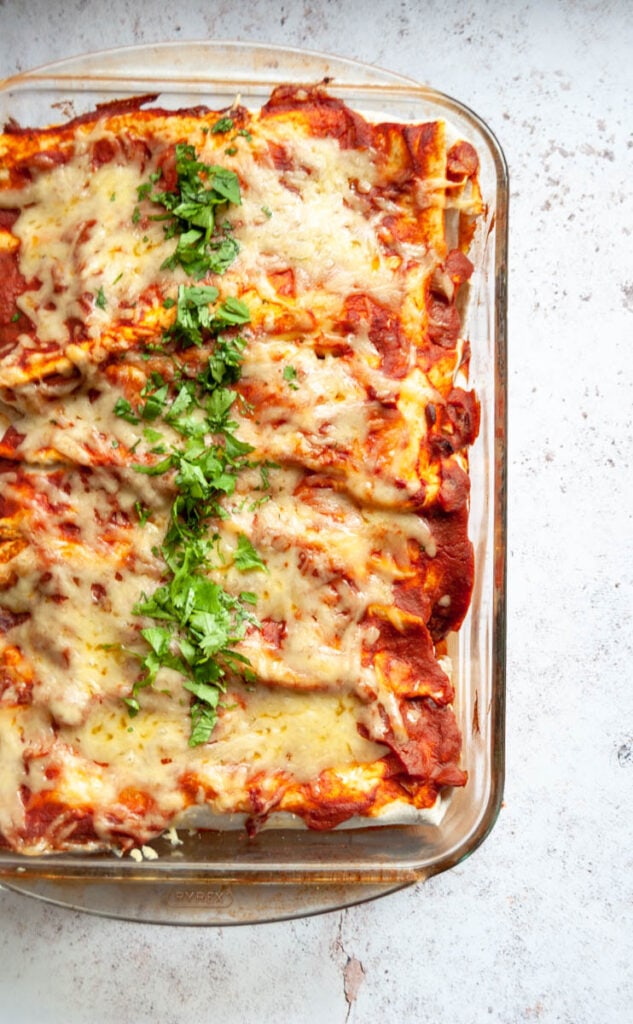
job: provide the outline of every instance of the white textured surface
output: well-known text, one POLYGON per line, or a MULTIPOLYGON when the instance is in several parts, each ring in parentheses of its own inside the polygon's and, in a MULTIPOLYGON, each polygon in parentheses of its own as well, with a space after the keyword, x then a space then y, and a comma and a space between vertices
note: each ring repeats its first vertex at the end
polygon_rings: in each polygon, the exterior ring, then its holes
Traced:
POLYGON ((202 930, 130 925, 75 914, 0 892, 0 1024, 196 1022, 279 1024, 521 1023, 618 1024, 633 1020, 633 556, 631 459, 633 455, 633 5, 626 0, 498 2, 362 0, 189 2, 56 0, 0 0, 0 76, 73 53, 136 42, 213 37, 275 42, 334 52, 407 73, 467 102, 492 126, 506 151, 512 179, 510 270, 510 424, 508 748, 505 808, 492 835, 470 860, 445 875, 371 904, 296 922, 245 928, 202 930))

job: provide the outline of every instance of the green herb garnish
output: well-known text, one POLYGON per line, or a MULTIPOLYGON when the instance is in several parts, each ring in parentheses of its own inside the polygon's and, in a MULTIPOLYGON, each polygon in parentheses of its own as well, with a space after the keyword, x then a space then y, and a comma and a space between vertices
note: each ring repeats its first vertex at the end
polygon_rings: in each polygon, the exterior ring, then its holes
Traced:
POLYGON ((139 418, 135 413, 130 403, 127 399, 120 397, 117 401, 114 407, 114 414, 132 424, 136 424, 139 423, 139 418))
POLYGON ((156 215, 150 219, 165 221, 165 238, 178 237, 176 249, 164 263, 162 268, 173 269, 180 266, 197 281, 208 273, 223 273, 236 257, 239 247, 231 233, 230 225, 217 223, 217 213, 229 204, 239 205, 241 201, 239 181, 235 173, 218 165, 210 165, 198 160, 194 146, 187 144, 178 144, 175 148, 177 179, 177 191, 151 192, 151 186, 141 186, 138 191, 139 199, 146 198, 166 209, 166 214, 156 215))
POLYGON ((236 567, 243 571, 252 570, 267 571, 265 564, 262 560, 249 540, 245 535, 241 534, 238 537, 238 542, 237 549, 234 556, 234 563, 236 567))
MULTIPOLYGON (((239 395, 231 386, 239 379, 245 339, 221 333, 250 321, 249 310, 240 299, 229 297, 218 303, 218 290, 210 286, 179 286, 175 321, 164 339, 182 349, 206 344, 210 351, 204 368, 188 378, 180 367, 171 383, 154 372, 143 389, 138 414, 145 420, 162 419, 183 438, 168 449, 161 443, 150 451, 166 453, 164 458, 151 465, 135 465, 136 471, 151 477, 171 473, 176 492, 160 553, 167 566, 163 584, 136 604, 133 611, 155 621, 140 632, 149 650, 138 657, 141 670, 130 696, 124 700, 132 716, 140 710, 140 692, 154 684, 161 668, 172 668, 185 677, 184 687, 192 694, 190 746, 206 742, 212 733, 228 678, 238 675, 250 682, 254 679, 248 660, 234 649, 248 628, 259 627, 252 609, 257 597, 248 591, 233 596, 208 577, 217 540, 209 530, 214 519, 227 517, 221 499, 234 493, 240 471, 249 466, 252 448, 236 436, 237 423, 231 412, 239 395)), ((266 571, 265 564, 246 535, 239 535, 232 563, 242 571, 266 571)), ((142 434, 149 443, 164 441, 163 433, 147 425, 142 434)), ((139 502, 134 506, 140 525, 145 524, 152 512, 139 502)), ((117 403, 118 414, 135 415, 124 398, 117 403)))
POLYGON ((297 372, 295 368, 290 365, 286 365, 283 370, 283 378, 289 385, 291 389, 297 390, 300 386, 296 383, 297 377, 297 372))
MULTIPOLYGON (((228 516, 221 499, 234 493, 240 471, 249 466, 252 447, 235 436, 238 425, 231 413, 238 396, 232 386, 239 380, 245 340, 233 330, 251 320, 247 306, 238 297, 221 297, 216 286, 191 284, 178 287, 177 299, 164 298, 164 309, 176 308, 176 315, 161 344, 146 345, 146 352, 207 348, 207 362, 193 374, 175 359, 175 372, 170 381, 155 373, 150 374, 137 409, 121 397, 114 412, 131 423, 162 421, 174 430, 181 440, 168 447, 161 432, 145 425, 142 436, 153 446, 149 453, 164 455, 157 463, 135 465, 135 471, 152 477, 170 473, 175 491, 168 527, 160 551, 166 567, 161 587, 138 602, 133 611, 154 621, 140 632, 148 651, 138 658, 142 669, 126 702, 131 715, 140 711, 140 690, 155 683, 161 667, 173 669, 185 677, 184 687, 192 694, 190 745, 208 741, 230 676, 238 675, 250 682, 254 677, 247 660, 234 649, 248 628, 259 626, 252 610, 257 597, 248 591, 234 597, 209 578, 218 537, 212 531, 212 521, 228 516)), ((147 201, 164 210, 149 217, 163 224, 166 239, 176 238, 176 247, 161 269, 182 268, 195 282, 210 273, 223 274, 240 250, 224 212, 228 206, 241 204, 239 181, 234 171, 201 162, 192 145, 180 144, 175 147, 177 183, 173 191, 154 191, 160 172, 150 175, 150 181, 137 188, 137 202, 147 201)), ((239 535, 233 565, 243 571, 266 571, 265 565, 246 535, 239 535)), ((233 130, 232 118, 220 118, 211 130, 216 134, 233 130)), ((134 507, 140 524, 145 525, 152 512, 138 501, 134 507)), ((135 224, 142 217, 138 204, 131 215, 135 224)))
POLYGON ((213 134, 230 132, 233 129, 234 123, 230 117, 222 117, 210 129, 213 134))

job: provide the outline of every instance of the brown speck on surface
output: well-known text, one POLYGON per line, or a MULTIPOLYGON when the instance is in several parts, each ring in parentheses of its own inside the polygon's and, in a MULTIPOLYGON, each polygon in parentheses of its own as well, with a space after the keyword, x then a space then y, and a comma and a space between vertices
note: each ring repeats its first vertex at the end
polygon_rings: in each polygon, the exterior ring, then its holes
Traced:
POLYGON ((539 999, 534 1005, 526 1008, 523 1015, 525 1020, 537 1020, 542 1019, 545 1012, 545 1006, 539 999))
POLYGON ((356 999, 361 985, 365 978, 365 972, 362 963, 356 957, 348 957, 348 959, 343 972, 345 997, 348 1004, 348 1015, 352 1005, 356 999))
POLYGON ((347 951, 344 943, 342 934, 347 912, 343 911, 340 918, 335 939, 332 946, 332 960, 342 965, 343 990, 347 1007, 345 1018, 345 1024, 350 1020, 350 1015, 362 984, 366 978, 366 972, 360 959, 347 951))
POLYGON ((624 308, 632 312, 633 312, 633 282, 627 282, 621 286, 621 288, 624 298, 623 304, 624 308))

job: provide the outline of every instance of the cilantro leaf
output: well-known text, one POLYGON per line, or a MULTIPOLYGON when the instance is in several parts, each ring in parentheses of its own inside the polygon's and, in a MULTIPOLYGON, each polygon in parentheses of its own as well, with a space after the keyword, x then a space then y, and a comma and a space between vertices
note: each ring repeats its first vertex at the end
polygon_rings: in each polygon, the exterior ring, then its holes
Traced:
POLYGON ((172 635, 171 631, 163 627, 150 627, 141 630, 141 634, 151 647, 155 654, 160 657, 166 654, 168 650, 172 635))
POLYGON ((250 321, 250 313, 245 303, 234 297, 228 297, 220 306, 214 319, 214 326, 221 327, 246 324, 250 321))
POLYGON ((168 214, 153 216, 154 220, 166 220, 165 237, 179 236, 176 248, 163 264, 163 268, 174 269, 179 265, 197 280, 209 272, 222 273, 231 264, 240 248, 230 234, 230 225, 218 230, 216 220, 217 211, 228 204, 241 205, 240 181, 234 172, 218 165, 209 165, 197 159, 195 148, 188 144, 178 144, 175 149, 177 180, 177 191, 149 192, 142 186, 138 191, 139 199, 149 197, 155 204, 163 206, 168 214))
POLYGON ((209 305, 216 302, 219 294, 217 288, 210 286, 191 286, 179 285, 176 318, 167 331, 167 337, 175 339, 183 349, 192 346, 200 347, 209 336, 218 333, 223 329, 250 322, 250 313, 245 303, 235 297, 227 297, 213 313, 209 305))
POLYGON ((164 384, 148 396, 144 404, 141 405, 139 410, 143 419, 152 421, 157 418, 161 413, 165 407, 167 401, 168 391, 168 385, 164 384))
POLYGON ((238 537, 237 549, 234 556, 234 563, 236 567, 243 571, 252 570, 267 571, 265 564, 256 551, 249 539, 241 533, 238 537))
POLYGON ((191 708, 191 713, 192 727, 189 742, 189 746, 194 747, 208 741, 215 727, 217 720, 217 712, 207 704, 200 702, 195 702, 191 708))
POLYGON ((211 240, 208 245, 207 257, 208 265, 208 271, 212 273, 223 274, 226 270, 235 260, 239 252, 239 244, 231 235, 227 235, 219 240, 211 240))
POLYGON ((236 205, 241 205, 241 198, 239 180, 235 172, 217 165, 207 167, 207 171, 212 174, 212 182, 213 190, 227 201, 236 205))
POLYGON ((298 390, 299 386, 296 382, 297 376, 297 372, 294 366, 288 365, 284 367, 282 376, 284 380, 288 382, 291 389, 298 390))
POLYGON ((222 117, 211 127, 211 131, 213 134, 220 133, 225 133, 233 129, 234 123, 230 117, 222 117))
POLYGON ((136 424, 140 422, 139 417, 135 415, 131 405, 127 399, 120 397, 115 404, 113 412, 119 417, 132 424, 136 424))

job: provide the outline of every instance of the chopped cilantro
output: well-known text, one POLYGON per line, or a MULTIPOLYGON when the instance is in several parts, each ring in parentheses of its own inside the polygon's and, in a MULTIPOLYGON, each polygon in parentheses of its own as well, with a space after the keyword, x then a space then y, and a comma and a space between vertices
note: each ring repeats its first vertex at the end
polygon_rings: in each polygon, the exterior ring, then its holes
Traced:
POLYGON ((149 443, 154 444, 158 442, 163 440, 163 434, 160 432, 153 429, 153 428, 148 427, 143 430, 143 436, 149 443))
POLYGON ((264 563, 256 551, 249 539, 241 533, 238 537, 238 542, 237 549, 234 556, 234 563, 236 567, 244 571, 253 570, 267 571, 264 563))
POLYGON ((234 123, 230 117, 222 117, 210 129, 213 134, 221 133, 225 133, 233 129, 234 123))
MULTIPOLYGON (((237 675, 252 683, 254 676, 247 659, 233 648, 249 628, 259 627, 252 610, 257 597, 249 592, 232 596, 209 577, 210 559, 219 535, 208 536, 213 519, 228 517, 221 498, 234 494, 239 473, 248 466, 253 447, 239 439, 231 412, 238 396, 231 386, 239 379, 245 341, 233 331, 251 320, 248 308, 238 297, 221 297, 216 286, 191 284, 178 287, 177 298, 164 298, 164 309, 176 308, 174 321, 165 333, 162 345, 146 345, 146 353, 206 346, 207 360, 195 375, 172 356, 176 370, 168 382, 158 373, 151 373, 135 411, 124 397, 118 400, 115 413, 130 422, 163 420, 181 437, 168 448, 160 432, 146 425, 142 435, 152 446, 149 453, 165 455, 158 463, 134 465, 135 471, 152 477, 171 472, 170 485, 176 488, 169 523, 161 549, 155 552, 165 561, 164 583, 136 604, 134 613, 154 620, 140 631, 147 652, 137 655, 141 670, 126 703, 131 716, 140 710, 140 690, 155 683, 160 670, 168 667, 184 676, 184 686, 192 696, 190 745, 194 746, 210 739, 229 677, 237 675)), ((179 143, 175 148, 177 182, 174 191, 153 191, 161 172, 150 175, 150 181, 137 188, 138 203, 146 200, 165 210, 149 219, 162 222, 166 239, 176 238, 176 247, 160 269, 182 268, 194 283, 209 274, 223 274, 240 251, 224 212, 229 204, 241 204, 239 180, 232 170, 200 161, 193 146, 179 143)), ((233 562, 240 569, 265 571, 265 565, 246 536, 240 534, 233 562)), ((152 512, 139 501, 134 505, 139 524, 144 526, 152 512)), ((217 133, 232 131, 233 119, 220 118, 211 130, 217 133)), ((135 224, 142 218, 138 204, 131 215, 135 224)))
POLYGON ((168 390, 168 385, 164 384, 155 391, 148 395, 145 402, 139 408, 142 418, 148 420, 154 420, 161 414, 167 402, 168 390))
POLYGON ((279 464, 271 461, 267 461, 260 464, 259 467, 261 479, 261 489, 265 490, 269 490, 270 486, 269 471, 271 469, 276 469, 280 468, 279 464))
POLYGON ((192 541, 185 544, 168 562, 173 576, 148 598, 144 598, 133 608, 136 614, 152 617, 159 624, 143 629, 141 633, 150 650, 141 660, 142 672, 127 703, 131 711, 138 711, 138 692, 144 687, 153 684, 161 667, 171 667, 185 676, 184 686, 194 697, 191 708, 192 727, 189 742, 192 747, 207 741, 214 727, 221 695, 226 689, 226 676, 242 669, 249 662, 231 648, 235 642, 243 637, 248 626, 257 624, 252 612, 244 606, 249 603, 228 593, 201 572, 207 567, 205 546, 192 541))
POLYGON ((295 368, 290 365, 284 366, 283 374, 283 378, 289 385, 291 389, 297 390, 299 386, 296 382, 297 376, 297 372, 295 368))
POLYGON ((14 323, 18 321, 20 317, 20 315, 19 311, 16 311, 11 318, 11 322, 14 323))
POLYGON ((95 300, 95 303, 98 308, 105 310, 107 304, 105 295, 102 286, 98 290, 95 300))
POLYGON ((120 397, 117 401, 113 410, 116 415, 121 418, 132 424, 135 424, 139 423, 139 417, 135 415, 131 405, 127 399, 120 397))
POLYGON ((149 519, 151 515, 151 510, 145 506, 144 506, 142 502, 136 501, 134 507, 135 511, 137 515, 140 526, 144 526, 149 519))
POLYGON ((238 299, 233 297, 227 297, 218 310, 214 319, 214 324, 215 328, 237 325, 242 325, 250 321, 250 313, 245 303, 238 299))
POLYGON ((217 337, 212 353, 208 358, 206 368, 198 375, 197 380, 201 387, 207 391, 213 390, 216 386, 232 384, 239 380, 241 368, 242 353, 246 343, 242 336, 226 337, 221 335, 217 337))
MULTIPOLYGON (((160 554, 166 565, 163 584, 136 604, 134 613, 155 620, 139 632, 147 646, 146 654, 139 654, 140 671, 132 691, 125 701, 131 716, 139 711, 141 689, 154 685, 161 668, 172 668, 184 677, 184 686, 192 696, 190 746, 206 742, 211 735, 229 678, 238 675, 248 682, 255 680, 247 659, 233 648, 249 628, 259 628, 252 609, 257 597, 248 591, 233 596, 210 578, 211 558, 219 536, 209 532, 213 520, 229 515, 220 500, 234 493, 239 473, 250 464, 251 446, 236 437, 237 422, 231 417, 238 395, 231 387, 239 378, 245 339, 220 333, 250 321, 249 309, 241 300, 228 296, 218 303, 218 288, 204 285, 180 286, 176 303, 176 317, 164 340, 185 349, 193 344, 210 348, 206 366, 194 377, 186 375, 186 367, 176 362, 176 374, 170 383, 153 371, 141 393, 142 402, 137 411, 144 421, 160 418, 178 433, 182 440, 167 449, 162 433, 150 426, 143 427, 143 438, 154 446, 149 452, 166 455, 160 462, 133 466, 137 472, 154 477, 171 471, 176 493, 160 554)), ((243 571, 267 571, 264 562, 246 536, 240 533, 232 562, 243 571)), ((134 507, 141 526, 145 525, 152 512, 138 501, 134 507)), ((119 399, 116 412, 125 418, 136 415, 126 399, 119 399)))
POLYGON ((213 313, 209 306, 218 299, 218 290, 211 286, 191 286, 179 285, 176 319, 167 332, 168 336, 176 339, 182 347, 201 346, 204 339, 204 334, 216 334, 221 330, 228 327, 245 324, 250 320, 250 314, 245 304, 239 299, 228 296, 213 313))
POLYGON ((165 220, 165 238, 179 237, 176 248, 164 263, 162 268, 173 269, 180 266, 196 280, 208 273, 223 273, 238 253, 237 243, 230 235, 230 227, 216 225, 216 212, 228 204, 240 205, 241 201, 239 181, 235 173, 218 165, 205 164, 197 159, 195 148, 188 144, 178 144, 175 148, 177 183, 177 191, 151 192, 151 184, 140 186, 137 192, 139 198, 150 198, 153 203, 164 207, 167 214, 151 217, 155 220, 165 220))
POLYGON ((165 383, 163 376, 159 372, 153 371, 150 374, 149 378, 141 392, 142 396, 149 394, 154 389, 162 387, 165 383))
POLYGON ((161 475, 168 471, 174 464, 172 456, 170 456, 158 463, 150 465, 138 464, 134 466, 135 471, 145 475, 154 476, 161 475))

